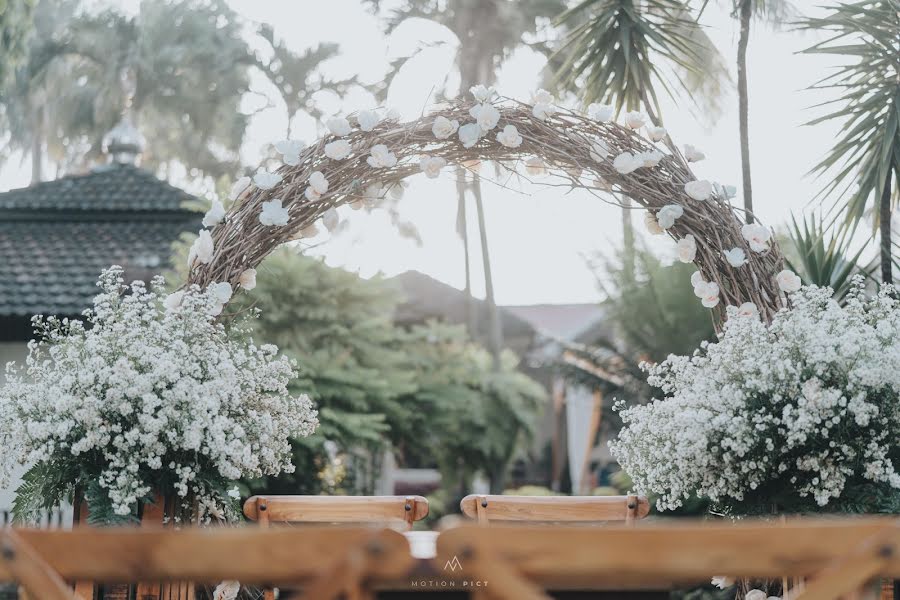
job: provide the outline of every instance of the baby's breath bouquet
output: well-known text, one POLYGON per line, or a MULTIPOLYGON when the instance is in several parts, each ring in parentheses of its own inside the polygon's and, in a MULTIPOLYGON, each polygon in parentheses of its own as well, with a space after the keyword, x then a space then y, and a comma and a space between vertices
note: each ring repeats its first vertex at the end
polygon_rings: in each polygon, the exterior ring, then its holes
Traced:
POLYGON ((0 391, 0 477, 17 465, 29 466, 13 506, 20 518, 70 498, 76 486, 83 492, 92 520, 106 522, 132 518, 139 504, 162 490, 201 512, 195 518, 226 515, 236 507, 235 479, 292 471, 290 437, 311 435, 317 425, 316 412, 307 396, 293 397, 286 387, 294 375, 294 365, 272 345, 255 345, 244 322, 227 328, 215 318, 230 294, 229 284, 216 284, 201 292, 197 287, 166 296, 161 278, 155 279, 149 289, 140 281, 125 287, 121 269, 115 266, 102 274, 93 308, 85 312, 84 321, 34 317, 38 341, 31 341, 25 367, 7 366, 7 383, 0 391))
POLYGON ((791 297, 793 309, 780 311, 769 326, 754 315, 732 310, 718 342, 703 345, 693 356, 672 356, 650 370, 649 383, 661 389, 665 398, 623 410, 624 429, 610 447, 641 492, 658 494, 659 509, 674 509, 691 496, 706 497, 729 514, 758 514, 776 512, 900 512, 900 305, 897 288, 885 285, 876 297, 866 298, 861 281, 857 281, 844 306, 837 304, 828 288, 805 287, 791 297))

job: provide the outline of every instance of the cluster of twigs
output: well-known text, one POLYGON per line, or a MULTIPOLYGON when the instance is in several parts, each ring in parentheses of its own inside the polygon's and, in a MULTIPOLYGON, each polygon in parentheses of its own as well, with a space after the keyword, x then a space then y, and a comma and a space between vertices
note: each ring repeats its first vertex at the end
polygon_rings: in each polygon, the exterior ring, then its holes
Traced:
POLYGON ((474 103, 458 102, 408 123, 384 120, 369 132, 356 129, 343 138, 352 145, 353 152, 342 161, 326 158, 323 146, 337 138, 328 134, 304 150, 296 166, 283 165, 277 170, 283 180, 270 191, 251 186, 236 200, 223 221, 213 229, 214 255, 210 263, 194 265, 188 282, 203 287, 211 283, 226 281, 235 286, 243 270, 256 267, 275 248, 294 239, 332 207, 369 200, 363 194, 373 183, 382 186, 381 197, 409 176, 420 172, 419 160, 421 156, 444 157, 450 166, 470 164, 474 161, 493 161, 520 174, 522 160, 535 156, 545 161, 549 172, 535 183, 585 189, 605 201, 621 205, 626 197, 654 213, 669 203, 683 205, 684 213, 666 233, 675 240, 692 233, 697 245, 696 263, 705 280, 718 283, 721 294, 715 317, 722 322, 725 306, 753 302, 768 322, 783 303, 774 275, 782 269, 783 258, 775 242, 763 253, 752 252, 741 234, 741 219, 726 199, 715 194, 708 201, 695 201, 684 192, 684 183, 696 179, 678 148, 667 138, 662 149, 629 128, 610 122, 600 122, 563 108, 543 121, 533 116, 531 107, 511 100, 496 104, 501 114, 499 124, 472 147, 466 149, 456 135, 439 141, 431 131, 438 115, 462 124, 473 121, 468 112, 474 103), (613 158, 623 152, 639 153, 655 149, 668 150, 659 165, 621 174, 613 166, 613 158), (263 226, 258 219, 263 202, 278 198, 289 210, 290 222, 284 227, 263 226), (397 156, 397 164, 390 168, 373 168, 365 161, 375 144, 384 144, 397 156), (304 196, 310 174, 320 170, 329 182, 328 192, 312 202, 304 196), (524 139, 518 148, 509 148, 496 141, 496 133, 511 123, 524 139), (749 261, 737 269, 728 263, 722 251, 737 247, 745 250, 749 261), (610 149, 609 158, 598 161, 591 157, 592 143, 602 139, 610 149))

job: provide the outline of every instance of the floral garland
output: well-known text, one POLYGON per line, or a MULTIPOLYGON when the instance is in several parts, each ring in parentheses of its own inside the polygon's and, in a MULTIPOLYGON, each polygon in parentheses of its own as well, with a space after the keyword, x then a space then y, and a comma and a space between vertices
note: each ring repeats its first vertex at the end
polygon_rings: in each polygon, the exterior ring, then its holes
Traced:
POLYGON ((277 245, 317 234, 317 220, 331 231, 340 223, 337 207, 348 205, 356 209, 376 204, 387 196, 402 196, 405 178, 420 173, 435 179, 447 165, 471 165, 472 161, 491 160, 506 168, 545 183, 584 189, 613 204, 626 197, 646 208, 645 224, 652 234, 667 234, 677 242, 678 259, 698 265, 694 289, 704 306, 714 309, 719 323, 725 319, 727 305, 758 314, 768 322, 787 301, 784 293, 799 289, 799 278, 783 268, 783 259, 769 229, 759 224, 742 225, 730 202, 734 188, 695 178, 689 165, 705 158, 701 151, 689 145, 679 152, 663 127, 651 126, 640 112, 628 112, 622 125, 613 122, 612 106, 591 104, 586 115, 556 107, 549 92, 538 90, 529 105, 498 97, 493 89, 478 85, 470 90, 475 101, 460 102, 409 123, 399 123, 394 115, 362 110, 350 120, 339 116, 325 121, 329 134, 308 146, 294 139, 274 144, 284 163, 273 172, 260 168, 252 178, 242 177, 235 184, 229 197, 234 203, 227 212, 222 204, 214 201, 189 257, 189 283, 204 288, 217 284, 245 287, 255 276, 255 268, 277 245))

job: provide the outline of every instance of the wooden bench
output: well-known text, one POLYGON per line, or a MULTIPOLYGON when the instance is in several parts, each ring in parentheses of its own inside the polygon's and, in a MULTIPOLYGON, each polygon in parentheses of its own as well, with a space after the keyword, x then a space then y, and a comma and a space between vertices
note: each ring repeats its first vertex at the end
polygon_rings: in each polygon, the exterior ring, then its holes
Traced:
POLYGON ((646 497, 634 495, 620 496, 541 496, 469 495, 462 499, 460 506, 462 513, 484 525, 494 521, 547 522, 597 522, 622 521, 629 524, 648 515, 650 508, 649 502, 646 497))

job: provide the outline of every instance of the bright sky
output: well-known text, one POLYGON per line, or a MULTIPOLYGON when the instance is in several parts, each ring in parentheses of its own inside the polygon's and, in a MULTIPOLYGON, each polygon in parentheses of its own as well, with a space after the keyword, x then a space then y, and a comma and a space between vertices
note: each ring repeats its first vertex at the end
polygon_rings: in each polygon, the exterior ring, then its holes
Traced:
MULTIPOLYGON (((621 212, 586 193, 562 194, 559 189, 521 184, 513 192, 486 183, 484 193, 487 226, 497 302, 503 304, 590 302, 601 298, 584 256, 611 251, 621 241, 621 212)), ((820 58, 795 54, 815 41, 810 35, 755 26, 749 50, 751 150, 755 209, 765 223, 778 226, 805 208, 820 186, 804 175, 834 140, 836 126, 801 127, 812 114, 804 108, 824 99, 820 94, 802 90, 827 73, 828 64, 820 58)), ((424 53, 395 79, 386 105, 399 109, 404 119, 417 118, 434 88, 441 87, 453 64, 456 40, 447 29, 421 20, 404 25, 389 40, 382 32, 381 23, 357 0, 284 1, 280 0, 229 0, 235 10, 249 20, 272 24, 277 35, 298 51, 321 42, 338 42, 343 54, 322 67, 325 73, 336 77, 357 74, 366 82, 382 80, 392 57, 408 54, 417 44, 445 43, 424 53)), ((386 215, 377 210, 369 214, 348 210, 341 214, 350 220, 347 231, 329 240, 323 233, 312 252, 326 256, 327 262, 369 276, 380 271, 390 276, 413 268, 460 288, 465 284, 462 245, 455 232, 456 199, 453 177, 449 172, 436 181, 414 176, 400 207, 403 216, 416 224, 425 243, 421 247, 397 234, 386 215)), ((741 186, 736 93, 732 89, 724 102, 725 112, 715 124, 701 123, 686 107, 663 100, 666 126, 678 144, 691 143, 706 152, 708 158, 694 167, 699 177, 741 186)), ((528 49, 517 51, 500 71, 497 86, 503 96, 527 99, 538 85, 544 57, 528 49)), ((280 106, 255 116, 243 153, 248 165, 258 162, 267 143, 284 138, 286 114, 280 106)), ((710 36, 730 62, 736 55, 737 25, 725 8, 730 2, 711 3, 703 17, 710 36)), ((374 99, 363 91, 342 99, 325 94, 320 98, 323 109, 335 114, 375 107, 374 99)), ((27 185, 30 168, 15 161, 0 172, 0 190, 27 185)), ((473 288, 481 296, 484 288, 476 222, 470 219, 470 237, 473 241, 473 288)), ((302 119, 295 123, 295 136, 309 141, 317 137, 317 123, 302 119)), ((138 0, 108 1, 133 11, 138 0)), ((661 242, 660 250, 671 253, 671 244, 661 242)), ((640 215, 635 214, 635 224, 642 230, 640 215)), ((806 10, 807 0, 794 2, 806 10)))

